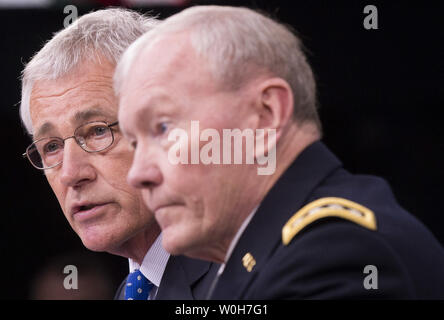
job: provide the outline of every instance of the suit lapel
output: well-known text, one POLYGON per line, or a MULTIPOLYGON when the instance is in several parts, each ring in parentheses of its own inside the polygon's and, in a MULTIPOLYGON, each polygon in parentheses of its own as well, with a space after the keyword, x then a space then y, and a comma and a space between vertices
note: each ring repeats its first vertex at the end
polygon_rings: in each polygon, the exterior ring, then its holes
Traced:
POLYGON ((281 243, 281 230, 291 215, 295 213, 306 201, 310 193, 324 178, 341 165, 338 159, 320 142, 316 142, 303 151, 277 182, 264 199, 259 208, 239 240, 215 288, 212 299, 241 299, 250 282, 260 274, 260 270, 267 260, 269 256, 281 243))
POLYGON ((128 276, 127 276, 121 283, 113 299, 116 300, 124 300, 125 291, 124 291, 126 284, 126 283, 128 276))
POLYGON ((176 299, 186 300, 199 299, 203 299, 211 282, 215 275, 218 266, 210 262, 188 258, 184 256, 170 256, 156 297, 157 300, 176 299))

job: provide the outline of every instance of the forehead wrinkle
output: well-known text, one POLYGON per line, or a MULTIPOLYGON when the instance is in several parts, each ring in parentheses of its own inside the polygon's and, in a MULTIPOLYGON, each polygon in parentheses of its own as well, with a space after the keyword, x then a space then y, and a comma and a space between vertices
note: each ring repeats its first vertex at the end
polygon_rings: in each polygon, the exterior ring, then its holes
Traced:
MULTIPOLYGON (((78 82, 72 82, 74 83, 64 90, 50 94, 45 94, 45 89, 43 88, 37 89, 37 91, 44 91, 39 94, 36 94, 36 87, 34 84, 31 95, 31 100, 37 100, 49 98, 60 98, 74 90, 85 85, 89 85, 83 90, 90 91, 98 91, 90 88, 89 84, 95 84, 100 87, 107 87, 112 88, 111 77, 102 75, 100 76, 95 76, 102 79, 87 80, 78 82), (110 81, 103 81, 103 79, 107 79, 110 81)), ((51 81, 58 81, 56 80, 48 80, 51 81)), ((40 81, 45 81, 44 79, 40 81)))
MULTIPOLYGON (((46 100, 44 104, 39 100, 43 100, 47 98, 61 98, 70 93, 73 89, 82 90, 82 92, 98 92, 103 94, 97 95, 97 100, 103 100, 101 103, 95 102, 93 106, 88 109, 76 112, 76 113, 71 119, 76 123, 87 120, 95 116, 105 115, 109 117, 113 116, 111 112, 106 112, 105 108, 99 108, 98 105, 103 104, 110 107, 116 103, 112 100, 115 98, 114 93, 112 90, 112 85, 98 80, 89 80, 73 86, 63 91, 49 95, 32 96, 32 100, 42 106, 46 105, 50 106, 46 100), (81 86, 87 84, 91 84, 95 82, 95 87, 88 86, 84 89, 80 89, 81 86), (102 88, 108 88, 112 91, 109 93, 102 88)), ((46 134, 55 127, 51 122, 46 122, 33 134, 33 138, 42 136, 46 134)), ((91 103, 91 99, 82 98, 82 100, 76 103, 76 105, 81 105, 91 103)), ((70 107, 66 106, 67 111, 76 106, 72 105, 70 107)))

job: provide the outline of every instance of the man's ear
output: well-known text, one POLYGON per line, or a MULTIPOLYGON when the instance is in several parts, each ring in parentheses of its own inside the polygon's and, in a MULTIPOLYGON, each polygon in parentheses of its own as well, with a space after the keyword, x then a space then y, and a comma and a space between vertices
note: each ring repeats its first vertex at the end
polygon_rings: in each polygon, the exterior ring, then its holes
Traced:
POLYGON ((276 152, 276 144, 282 134, 284 128, 288 125, 291 120, 293 112, 293 94, 290 85, 286 81, 281 78, 270 78, 260 83, 257 93, 256 107, 258 112, 259 120, 257 128, 263 130, 256 130, 256 158, 259 163, 263 163, 265 158, 269 157, 276 152))
POLYGON ((294 107, 293 104, 294 102, 292 90, 288 82, 281 78, 272 78, 266 80, 261 83, 259 88, 260 92, 258 103, 260 120, 258 127, 266 130, 269 129, 275 129, 277 137, 281 135, 283 129, 288 123, 292 117, 294 107))

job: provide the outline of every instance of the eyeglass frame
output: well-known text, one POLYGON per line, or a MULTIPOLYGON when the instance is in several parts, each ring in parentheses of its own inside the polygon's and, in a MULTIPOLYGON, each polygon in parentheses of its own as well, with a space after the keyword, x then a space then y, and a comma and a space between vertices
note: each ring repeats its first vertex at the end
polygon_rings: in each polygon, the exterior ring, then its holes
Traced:
POLYGON ((36 166, 30 158, 28 151, 34 144, 44 139, 49 139, 53 138, 62 140, 64 146, 67 139, 73 138, 79 147, 84 151, 88 153, 94 153, 103 151, 107 149, 113 145, 114 141, 114 134, 111 128, 119 123, 119 121, 116 121, 109 124, 105 121, 90 121, 84 123, 77 127, 74 131, 74 135, 65 138, 57 137, 44 137, 34 141, 27 147, 25 152, 22 155, 22 157, 27 158, 32 165, 34 167, 39 170, 45 170, 53 168, 59 165, 63 162, 63 157, 60 162, 49 167, 44 168, 40 168, 36 166), (112 140, 108 146, 103 148, 99 150, 90 151, 85 149, 77 138, 75 132, 80 128, 91 123, 102 123, 106 125, 110 129, 112 140))

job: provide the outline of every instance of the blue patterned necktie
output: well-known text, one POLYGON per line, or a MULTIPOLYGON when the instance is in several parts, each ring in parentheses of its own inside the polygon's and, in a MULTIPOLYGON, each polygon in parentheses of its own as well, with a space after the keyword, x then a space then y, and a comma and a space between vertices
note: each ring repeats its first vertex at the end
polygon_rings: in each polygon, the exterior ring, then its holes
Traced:
POLYGON ((125 290, 125 300, 147 300, 150 292, 154 286, 140 271, 139 269, 135 269, 134 271, 130 273, 127 279, 125 290))

